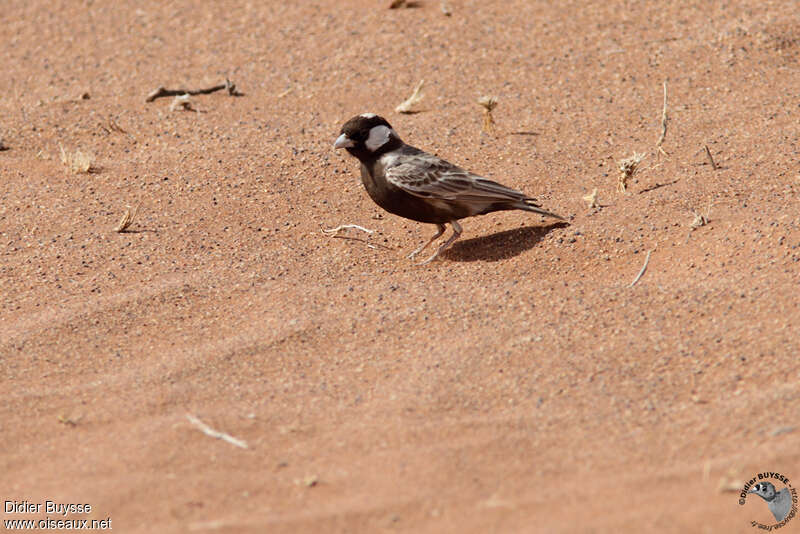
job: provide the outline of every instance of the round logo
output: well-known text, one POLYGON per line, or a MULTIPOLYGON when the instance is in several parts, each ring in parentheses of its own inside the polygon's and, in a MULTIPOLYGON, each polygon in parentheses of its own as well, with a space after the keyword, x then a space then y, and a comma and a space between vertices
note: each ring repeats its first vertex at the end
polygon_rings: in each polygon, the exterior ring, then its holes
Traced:
POLYGON ((792 487, 788 478, 778 472, 763 472, 756 475, 745 483, 739 495, 739 504, 744 506, 751 495, 750 500, 762 507, 764 502, 774 518, 776 522, 766 524, 756 521, 749 522, 753 527, 769 531, 783 527, 797 515, 798 501, 797 490, 792 487))

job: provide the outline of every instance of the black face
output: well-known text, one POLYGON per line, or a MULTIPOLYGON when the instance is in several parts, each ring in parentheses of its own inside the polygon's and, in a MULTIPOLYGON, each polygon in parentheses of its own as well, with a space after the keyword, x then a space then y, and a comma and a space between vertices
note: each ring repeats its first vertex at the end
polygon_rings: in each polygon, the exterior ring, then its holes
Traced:
POLYGON ((342 126, 340 136, 334 145, 335 148, 344 148, 353 156, 364 162, 373 160, 383 153, 403 144, 393 131, 390 124, 383 118, 374 114, 366 113, 353 117, 342 126))
POLYGON ((383 118, 377 115, 371 114, 358 115, 348 120, 342 127, 340 133, 344 134, 356 144, 363 144, 368 137, 371 129, 376 126, 383 125, 391 129, 391 125, 383 118))

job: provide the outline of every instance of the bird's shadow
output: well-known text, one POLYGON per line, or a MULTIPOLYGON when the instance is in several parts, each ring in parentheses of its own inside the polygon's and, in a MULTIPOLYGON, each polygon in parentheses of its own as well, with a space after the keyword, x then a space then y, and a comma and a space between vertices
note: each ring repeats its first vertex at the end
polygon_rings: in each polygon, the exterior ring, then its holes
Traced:
POLYGON ((482 261, 498 261, 516 256, 534 247, 550 232, 556 229, 569 227, 567 222, 558 222, 544 226, 528 226, 499 232, 484 236, 458 241, 445 253, 445 257, 450 260, 463 262, 482 261))

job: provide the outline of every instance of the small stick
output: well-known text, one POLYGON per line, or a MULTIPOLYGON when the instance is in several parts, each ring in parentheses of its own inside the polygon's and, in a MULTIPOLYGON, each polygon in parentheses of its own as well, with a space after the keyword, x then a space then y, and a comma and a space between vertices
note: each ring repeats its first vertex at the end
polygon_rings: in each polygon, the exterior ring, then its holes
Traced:
POLYGON ((661 153, 668 157, 668 154, 662 149, 662 143, 664 142, 667 131, 667 123, 668 119, 667 112, 667 83, 665 80, 663 84, 664 93, 662 115, 661 123, 662 129, 660 137, 657 143, 657 147, 661 153))
POLYGON ((369 234, 375 233, 374 231, 354 224, 346 224, 330 229, 323 229, 322 232, 332 236, 330 237, 363 242, 369 248, 373 249, 382 248, 389 250, 393 250, 392 248, 385 245, 369 243, 366 239, 355 237, 340 235, 337 233, 341 230, 350 228, 359 230, 369 234))
POLYGON ((359 230, 364 232, 370 234, 374 233, 374 231, 355 224, 344 224, 335 228, 329 229, 323 229, 322 232, 329 234, 333 234, 337 233, 341 230, 346 229, 350 229, 350 228, 359 230))
POLYGON ((202 432, 208 436, 216 439, 220 439, 240 448, 247 449, 248 445, 245 441, 235 438, 228 434, 214 430, 210 427, 191 414, 187 414, 187 419, 202 432))
POLYGON ((707 145, 704 145, 705 152, 712 168, 713 170, 717 170, 718 168, 707 145))
POLYGON ((193 89, 167 89, 162 86, 151 92, 146 98, 146 102, 151 102, 160 97, 177 96, 188 94, 189 95, 209 94, 223 89, 227 90, 228 94, 232 96, 242 96, 244 95, 237 90, 235 84, 226 79, 224 84, 220 84, 209 88, 192 90, 193 89))
POLYGON ((636 277, 630 285, 629 287, 632 287, 638 282, 645 272, 647 268, 650 258, 652 251, 651 249, 650 251, 648 251, 643 265, 636 277))

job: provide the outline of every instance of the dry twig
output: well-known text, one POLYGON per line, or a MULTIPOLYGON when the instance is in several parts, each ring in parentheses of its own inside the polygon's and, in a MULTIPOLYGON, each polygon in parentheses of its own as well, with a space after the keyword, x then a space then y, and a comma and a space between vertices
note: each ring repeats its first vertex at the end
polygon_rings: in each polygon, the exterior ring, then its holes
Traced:
POLYGON ((712 168, 712 169, 716 171, 718 167, 714 160, 710 151, 710 150, 707 145, 704 145, 705 152, 712 168))
POLYGON ((409 98, 404 101, 395 108, 395 112, 409 114, 418 112, 414 108, 418 103, 422 101, 423 97, 421 94, 421 90, 424 84, 424 79, 417 84, 409 98))
POLYGON ((403 7, 409 8, 413 8, 420 7, 420 2, 413 0, 392 0, 389 5, 389 9, 397 9, 403 7))
POLYGON ((243 96, 243 94, 237 90, 235 84, 226 78, 224 85, 223 83, 206 89, 167 89, 162 86, 151 92, 146 98, 146 102, 151 102, 160 97, 177 96, 186 94, 190 95, 209 94, 224 89, 232 96, 243 96))
POLYGON ((649 263, 650 257, 653 250, 648 251, 643 265, 641 269, 635 278, 632 282, 629 287, 633 287, 641 278, 645 272, 649 263))
POLYGON ((355 224, 344 224, 337 227, 329 229, 323 229, 322 231, 327 234, 338 234, 338 232, 344 229, 356 229, 364 232, 370 234, 374 233, 374 231, 355 224))
POLYGON ((346 224, 330 229, 323 229, 322 232, 334 238, 337 238, 362 242, 366 244, 368 248, 374 249, 381 248, 392 250, 391 247, 383 245, 370 243, 365 239, 342 235, 339 234, 340 231, 346 229, 355 229, 370 234, 374 233, 374 231, 355 224, 346 224))
POLYGON ((662 147, 667 131, 667 123, 668 119, 667 110, 667 83, 668 82, 664 81, 663 86, 664 92, 662 114, 661 123, 662 129, 661 134, 656 146, 660 152, 666 156, 669 156, 662 147))
POLYGON ((245 441, 235 438, 228 434, 214 430, 210 427, 191 414, 187 414, 187 419, 196 427, 207 436, 217 439, 220 439, 240 448, 247 449, 248 445, 245 441))

